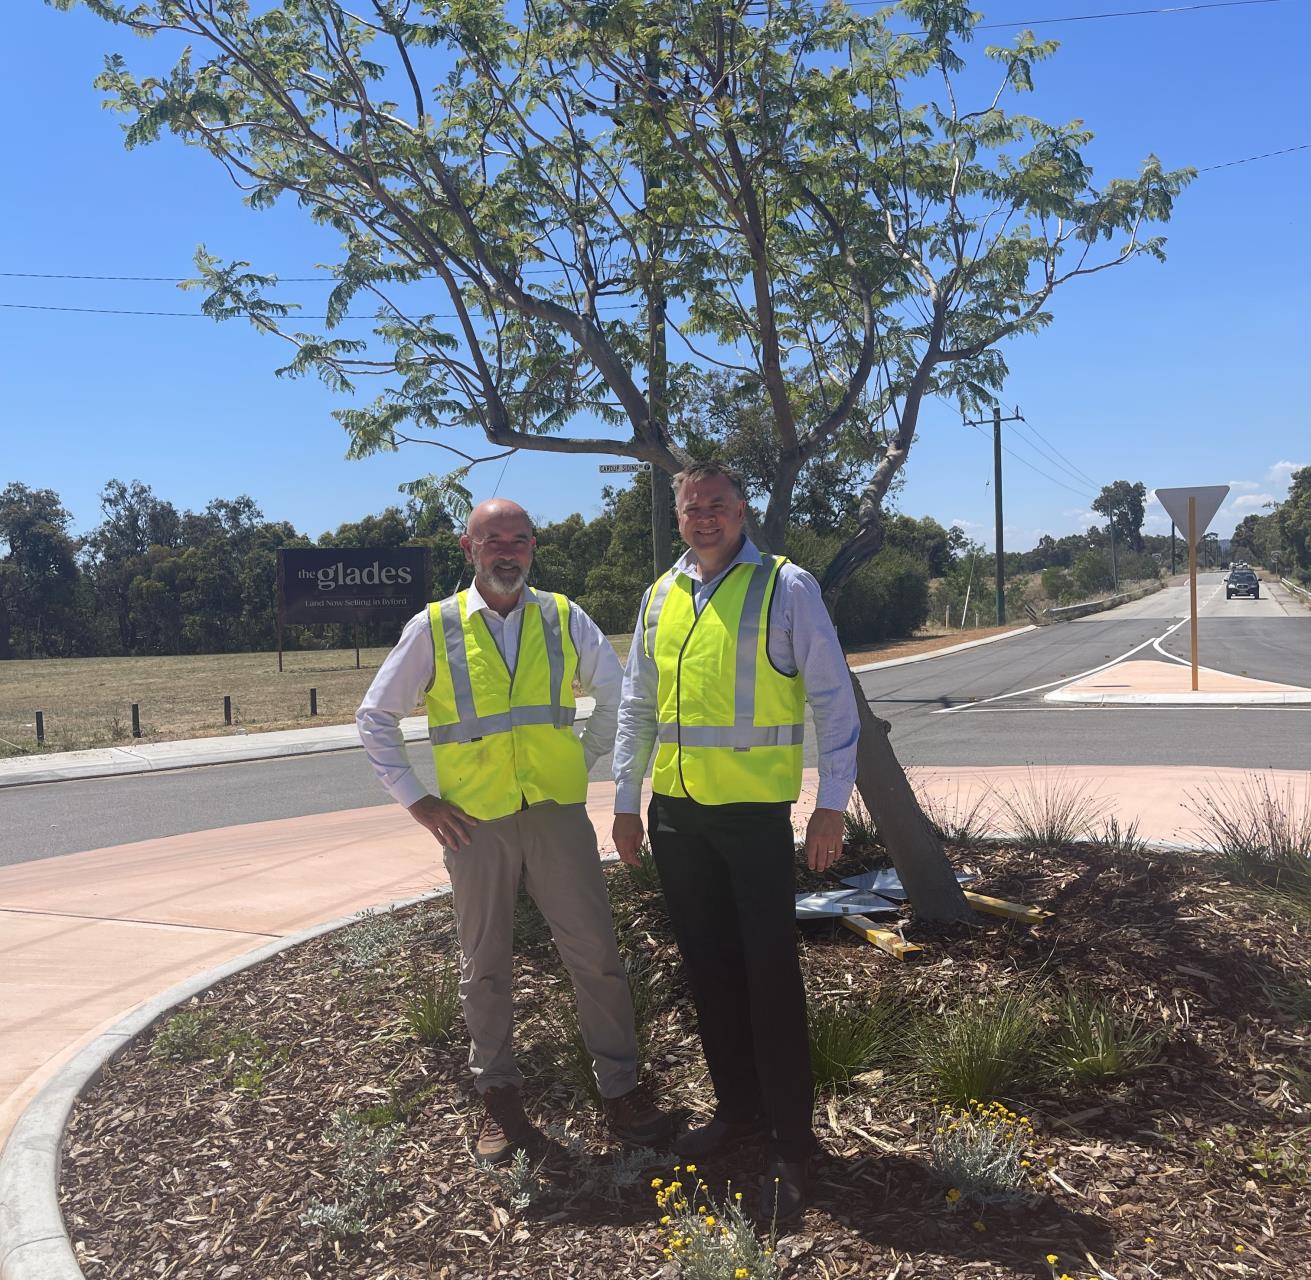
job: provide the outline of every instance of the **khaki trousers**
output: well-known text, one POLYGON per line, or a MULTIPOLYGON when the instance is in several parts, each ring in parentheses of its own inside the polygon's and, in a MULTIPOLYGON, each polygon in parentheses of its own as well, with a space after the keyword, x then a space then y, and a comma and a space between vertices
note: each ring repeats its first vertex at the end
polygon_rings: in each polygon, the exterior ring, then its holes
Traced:
POLYGON ((584 806, 543 803, 473 827, 471 843, 445 854, 462 957, 460 998, 471 1041, 469 1062, 478 1092, 501 1086, 522 1087, 523 1080, 513 1055, 512 949, 514 909, 521 877, 549 926, 575 990, 580 1030, 591 1056, 601 1095, 608 1098, 625 1094, 637 1084, 637 1048, 631 999, 626 974, 618 953, 609 901, 600 865, 595 832, 584 806))

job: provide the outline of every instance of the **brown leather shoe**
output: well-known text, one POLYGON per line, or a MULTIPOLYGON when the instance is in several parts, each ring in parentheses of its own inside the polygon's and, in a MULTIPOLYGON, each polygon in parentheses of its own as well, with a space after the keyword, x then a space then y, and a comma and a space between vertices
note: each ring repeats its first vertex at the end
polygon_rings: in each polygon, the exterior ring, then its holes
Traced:
POLYGON ((499 1165, 512 1159, 516 1150, 529 1148, 539 1135, 525 1115, 519 1091, 511 1085, 487 1089, 482 1095, 485 1114, 475 1149, 475 1158, 479 1164, 499 1165))
POLYGON ((660 1110, 651 1097, 648 1084, 641 1083, 623 1095, 603 1100, 603 1110, 609 1131, 622 1141, 643 1146, 653 1146, 664 1143, 672 1136, 677 1124, 675 1117, 660 1110))

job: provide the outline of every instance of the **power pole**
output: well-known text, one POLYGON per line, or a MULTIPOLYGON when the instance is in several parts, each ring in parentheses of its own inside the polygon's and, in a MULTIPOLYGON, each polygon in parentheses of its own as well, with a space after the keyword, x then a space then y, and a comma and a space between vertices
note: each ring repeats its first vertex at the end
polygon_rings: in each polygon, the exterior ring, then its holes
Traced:
POLYGON ((1170 557, 1170 572, 1172 576, 1176 573, 1176 528, 1173 522, 1171 524, 1170 557))
POLYGON ((1111 563, 1113 579, 1113 592, 1117 594, 1119 590, 1118 575, 1118 569, 1115 538, 1114 513, 1112 513, 1108 525, 1110 537, 1111 563))
MULTIPOLYGON (((992 414, 994 457, 995 535, 996 620, 998 625, 1004 625, 1006 621, 1004 566, 1003 505, 1001 425, 1003 421, 1024 421, 1017 405, 1014 413, 1007 418, 1002 419, 999 405, 995 405, 992 414)), ((966 426, 981 427, 987 424, 987 419, 978 421, 964 420, 966 426)))

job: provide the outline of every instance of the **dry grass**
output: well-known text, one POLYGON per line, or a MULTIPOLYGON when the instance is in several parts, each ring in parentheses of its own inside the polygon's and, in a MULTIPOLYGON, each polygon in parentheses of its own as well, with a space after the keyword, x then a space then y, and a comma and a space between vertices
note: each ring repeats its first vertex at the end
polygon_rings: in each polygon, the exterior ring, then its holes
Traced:
POLYGON ((360 650, 360 670, 355 669, 355 650, 285 652, 283 673, 278 674, 276 653, 115 658, 20 660, 0 663, 0 753, 37 751, 34 711, 44 711, 47 750, 71 750, 130 740, 132 703, 139 703, 143 741, 157 741, 231 733, 241 729, 269 730, 348 722, 388 650, 379 648, 360 650), (223 726, 223 696, 232 697, 234 727, 223 726), (317 688, 319 716, 309 717, 309 688, 317 688))
MULTIPOLYGON (((143 741, 166 741, 254 731, 262 732, 352 722, 355 709, 388 651, 385 647, 360 649, 360 670, 355 667, 355 649, 285 652, 282 674, 274 652, 220 655, 19 660, 0 663, 0 756, 101 747, 131 741, 131 704, 139 704, 143 741), (35 711, 44 712, 46 744, 37 746, 35 711), (223 696, 232 698, 233 726, 223 724, 223 696), (318 717, 309 716, 309 688, 317 688, 318 717)), ((927 632, 913 638, 860 649, 847 655, 850 666, 925 652, 1010 629, 989 627, 978 631, 927 632)), ((622 663, 628 657, 630 634, 608 636, 622 663)))

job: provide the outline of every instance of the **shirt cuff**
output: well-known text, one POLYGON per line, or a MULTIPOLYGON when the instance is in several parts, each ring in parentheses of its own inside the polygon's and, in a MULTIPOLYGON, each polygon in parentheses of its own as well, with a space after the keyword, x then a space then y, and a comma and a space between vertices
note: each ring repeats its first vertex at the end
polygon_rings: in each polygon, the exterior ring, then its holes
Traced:
POLYGON ((838 780, 822 779, 817 790, 816 808, 830 809, 845 812, 851 800, 854 784, 838 780))
POLYGON ((411 773, 401 778, 394 784, 387 788, 390 794, 398 803, 407 808, 430 793, 420 780, 411 773))

